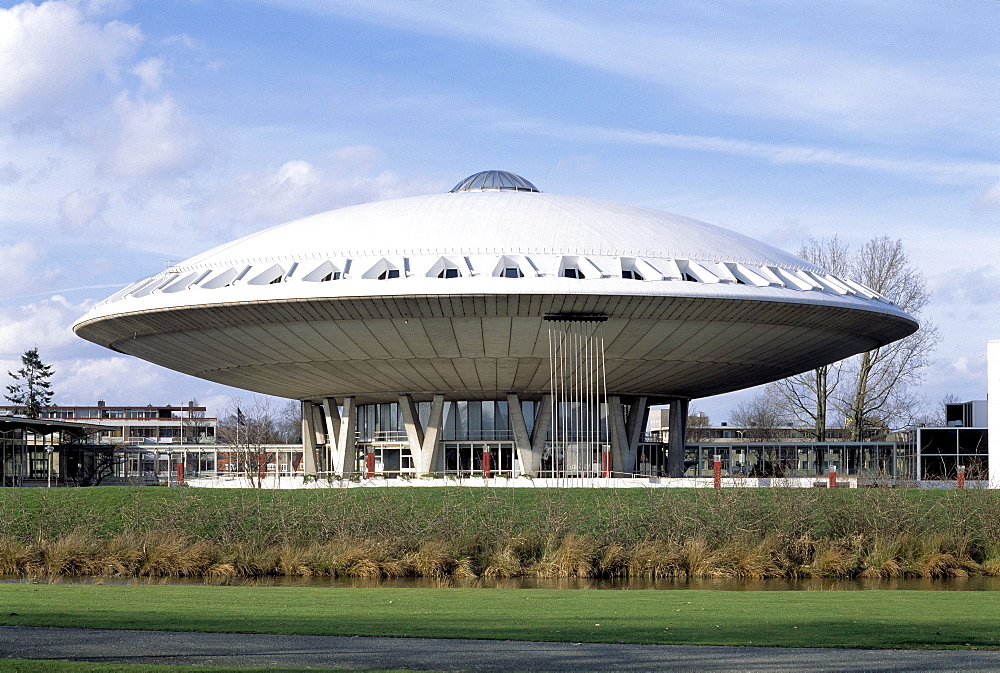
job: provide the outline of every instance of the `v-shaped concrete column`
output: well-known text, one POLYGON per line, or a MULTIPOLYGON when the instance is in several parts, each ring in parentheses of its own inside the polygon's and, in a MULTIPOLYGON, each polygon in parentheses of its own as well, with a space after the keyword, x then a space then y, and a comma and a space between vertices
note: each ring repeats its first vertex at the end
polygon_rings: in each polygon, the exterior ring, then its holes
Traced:
POLYGON ((631 405, 626 423, 626 430, 628 442, 628 450, 631 462, 627 464, 632 466, 631 470, 635 469, 638 446, 642 438, 643 433, 648 423, 648 418, 649 410, 647 397, 643 396, 635 399, 631 405))
POLYGON ((648 397, 638 397, 631 403, 627 417, 624 410, 624 404, 620 396, 608 396, 608 419, 612 449, 612 471, 620 473, 631 474, 635 472, 638 446, 642 438, 642 434, 648 420, 648 397))
POLYGON ((338 464, 335 456, 337 449, 341 428, 341 418, 340 413, 336 399, 328 397, 323 399, 322 409, 327 431, 327 447, 326 456, 328 464, 323 467, 323 471, 335 471, 333 466, 338 464))
MULTIPOLYGON (((418 475, 433 474, 443 471, 443 467, 440 464, 440 457, 439 440, 442 427, 444 405, 445 401, 443 394, 435 394, 432 400, 430 412, 426 428, 424 428, 417 470, 418 475)), ((414 424, 419 426, 419 422, 414 424)))
POLYGON ((421 456, 423 449, 424 433, 421 427, 416 407, 411 395, 407 394, 400 394, 398 400, 411 456, 414 464, 420 475, 421 456))
POLYGON ((541 464, 540 453, 536 454, 533 449, 531 437, 528 433, 519 398, 516 394, 508 393, 506 397, 507 401, 508 415, 514 440, 516 453, 521 466, 521 473, 528 476, 535 476, 541 464))
POLYGON ((315 423, 315 416, 312 409, 312 402, 304 399, 301 403, 302 432, 303 446, 303 475, 308 476, 315 477, 318 472, 317 457, 316 432, 314 427, 315 423))
POLYGON ((549 428, 552 417, 552 399, 550 394, 544 394, 540 403, 534 420, 531 438, 531 472, 522 462, 522 470, 529 476, 537 476, 542 467, 542 458, 549 432, 549 428))
POLYGON ((625 472, 632 473, 634 469, 634 455, 629 463, 628 436, 626 421, 623 404, 620 396, 612 395, 607 397, 609 431, 611 447, 612 473, 619 475, 625 472))
POLYGON ((684 458, 687 420, 689 409, 689 399, 674 398, 670 400, 669 415, 669 437, 667 467, 668 476, 674 478, 684 476, 685 469, 684 458))
POLYGON ((356 405, 354 396, 344 396, 342 415, 340 425, 340 431, 337 438, 336 449, 334 453, 333 470, 345 478, 351 476, 355 472, 356 452, 356 405))

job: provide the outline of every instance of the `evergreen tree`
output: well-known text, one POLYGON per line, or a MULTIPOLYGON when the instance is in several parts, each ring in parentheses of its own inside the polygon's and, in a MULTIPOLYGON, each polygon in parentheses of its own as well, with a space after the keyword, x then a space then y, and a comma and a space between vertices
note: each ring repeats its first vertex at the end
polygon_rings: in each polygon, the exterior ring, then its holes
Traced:
POLYGON ((16 372, 7 371, 9 375, 16 383, 7 387, 8 393, 4 397, 17 407, 16 412, 31 418, 38 418, 42 408, 50 406, 53 394, 49 380, 52 375, 52 367, 43 363, 40 359, 37 347, 26 351, 21 357, 23 367, 16 372))

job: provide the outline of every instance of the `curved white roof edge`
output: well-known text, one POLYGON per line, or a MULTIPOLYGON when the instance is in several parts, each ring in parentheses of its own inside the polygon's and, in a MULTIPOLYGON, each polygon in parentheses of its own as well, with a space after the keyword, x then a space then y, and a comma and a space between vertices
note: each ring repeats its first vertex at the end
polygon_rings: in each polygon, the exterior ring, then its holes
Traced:
MULTIPOLYGON (((253 285, 245 281, 253 275, 248 273, 243 281, 224 288, 204 290, 196 288, 178 292, 156 291, 140 296, 102 302, 79 320, 78 324, 115 315, 216 305, 229 305, 259 302, 363 298, 402 298, 418 296, 505 295, 593 295, 678 298, 722 298, 858 309, 913 319, 892 304, 855 291, 840 293, 817 288, 812 290, 775 286, 759 287, 730 283, 709 283, 680 281, 640 281, 620 278, 578 279, 556 277, 514 278, 492 277, 468 278, 458 282, 454 278, 402 277, 382 281, 362 279, 311 282, 299 279, 253 285)), ((184 281, 175 274, 160 274, 146 288, 162 286, 169 291, 170 282, 184 281)))

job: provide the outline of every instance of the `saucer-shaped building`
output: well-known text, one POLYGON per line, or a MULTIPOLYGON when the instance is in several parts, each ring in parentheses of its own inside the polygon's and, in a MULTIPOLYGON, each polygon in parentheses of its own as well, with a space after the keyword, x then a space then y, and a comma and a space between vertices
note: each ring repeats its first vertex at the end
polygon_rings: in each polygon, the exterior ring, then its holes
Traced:
MULTIPOLYGON (((464 179, 451 192, 358 205, 306 217, 224 244, 129 286, 94 307, 73 327, 78 336, 117 351, 214 382, 303 401, 307 471, 348 474, 364 464, 364 454, 375 454, 380 470, 420 474, 475 470, 488 450, 494 471, 533 475, 566 468, 555 445, 566 441, 594 443, 602 470, 630 474, 649 405, 671 403, 675 445, 680 441, 688 401, 761 384, 818 367, 907 336, 918 328, 913 318, 870 289, 754 239, 686 217, 621 203, 545 193, 512 172, 488 171, 464 179)), ((587 471, 591 457, 572 461, 572 470, 587 471)), ((674 450, 670 472, 678 476, 684 469, 674 450)))

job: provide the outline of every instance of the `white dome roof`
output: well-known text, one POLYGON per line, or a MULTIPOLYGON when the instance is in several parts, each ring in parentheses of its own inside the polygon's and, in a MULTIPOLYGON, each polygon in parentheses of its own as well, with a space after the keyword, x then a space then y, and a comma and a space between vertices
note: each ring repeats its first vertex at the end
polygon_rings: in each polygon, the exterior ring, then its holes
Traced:
POLYGON ((836 277, 794 255, 724 228, 658 210, 580 197, 541 193, 519 175, 490 171, 468 177, 453 192, 370 203, 334 210, 282 224, 211 249, 154 276, 136 282, 95 307, 89 318, 139 310, 274 299, 350 296, 418 296, 442 294, 535 294, 546 293, 663 296, 712 296, 801 303, 837 304, 906 316, 873 291, 848 279, 836 277), (372 280, 396 280, 392 283, 376 283, 372 280))
POLYGON ((501 399, 510 391, 538 398, 548 385, 545 321, 552 316, 587 315, 605 318, 608 390, 623 394, 705 396, 756 385, 808 370, 906 336, 918 328, 914 319, 868 288, 749 237, 682 216, 624 204, 537 192, 524 178, 495 171, 469 177, 454 192, 365 204, 323 213, 270 228, 213 249, 127 287, 96 306, 73 327, 83 338, 195 376, 260 392, 301 399, 349 394, 361 401, 384 401, 405 390, 421 395, 443 392, 455 399, 501 399))
POLYGON ((264 230, 208 251, 179 266, 236 262, 257 258, 290 259, 319 254, 337 257, 396 255, 475 254, 517 254, 622 256, 740 262, 819 271, 816 267, 788 253, 748 237, 698 220, 647 208, 580 197, 521 191, 470 191, 414 197, 366 204, 325 212, 264 230))

